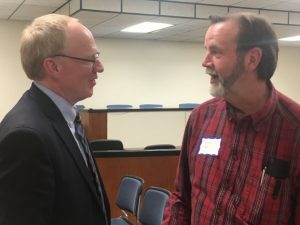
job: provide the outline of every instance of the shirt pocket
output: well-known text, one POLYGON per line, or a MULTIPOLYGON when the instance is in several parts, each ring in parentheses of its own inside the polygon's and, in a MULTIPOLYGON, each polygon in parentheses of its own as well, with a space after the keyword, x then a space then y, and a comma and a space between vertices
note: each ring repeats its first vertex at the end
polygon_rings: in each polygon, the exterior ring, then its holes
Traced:
POLYGON ((269 221, 269 224, 276 224, 278 219, 280 218, 279 214, 289 211, 289 197, 290 187, 288 178, 282 179, 277 179, 269 174, 265 173, 263 177, 259 176, 254 177, 250 175, 247 180, 245 187, 242 193, 241 200, 241 204, 238 211, 242 218, 250 224, 256 224, 263 220, 269 221), (264 216, 269 218, 263 218, 264 216))

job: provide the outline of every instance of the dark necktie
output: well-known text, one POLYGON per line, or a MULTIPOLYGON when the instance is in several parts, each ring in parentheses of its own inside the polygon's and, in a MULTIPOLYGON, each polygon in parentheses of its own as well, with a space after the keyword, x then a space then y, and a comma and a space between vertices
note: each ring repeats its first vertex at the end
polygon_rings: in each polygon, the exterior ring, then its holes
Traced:
POLYGON ((104 215, 105 217, 106 224, 108 224, 108 219, 106 213, 104 202, 103 193, 98 175, 96 166, 91 153, 87 139, 85 135, 84 129, 81 123, 81 122, 78 112, 77 114, 74 122, 75 126, 75 133, 76 137, 80 144, 85 155, 87 163, 87 166, 92 174, 94 182, 97 188, 98 194, 100 196, 98 196, 102 206, 104 215))

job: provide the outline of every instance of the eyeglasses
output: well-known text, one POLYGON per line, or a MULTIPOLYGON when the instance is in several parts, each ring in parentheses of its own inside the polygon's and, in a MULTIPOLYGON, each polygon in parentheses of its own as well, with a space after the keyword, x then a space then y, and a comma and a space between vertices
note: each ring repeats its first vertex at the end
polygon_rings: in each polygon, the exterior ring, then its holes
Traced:
POLYGON ((59 54, 52 56, 55 57, 64 57, 68 58, 82 61, 86 62, 90 62, 94 64, 99 60, 99 56, 100 54, 99 52, 95 53, 94 58, 95 59, 91 59, 76 57, 63 54, 59 54))

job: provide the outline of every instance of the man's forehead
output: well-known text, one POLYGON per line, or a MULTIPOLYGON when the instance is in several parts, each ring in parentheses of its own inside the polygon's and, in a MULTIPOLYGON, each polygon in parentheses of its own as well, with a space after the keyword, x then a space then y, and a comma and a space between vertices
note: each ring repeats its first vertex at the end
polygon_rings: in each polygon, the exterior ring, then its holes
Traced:
POLYGON ((216 39, 221 40, 236 41, 237 39, 238 34, 239 30, 239 26, 236 22, 232 21, 226 21, 224 22, 219 22, 211 25, 208 29, 205 36, 205 40, 216 39))
POLYGON ((230 20, 226 21, 224 21, 213 24, 209 27, 208 31, 212 31, 216 33, 233 34, 237 34, 239 30, 239 25, 236 21, 230 20))

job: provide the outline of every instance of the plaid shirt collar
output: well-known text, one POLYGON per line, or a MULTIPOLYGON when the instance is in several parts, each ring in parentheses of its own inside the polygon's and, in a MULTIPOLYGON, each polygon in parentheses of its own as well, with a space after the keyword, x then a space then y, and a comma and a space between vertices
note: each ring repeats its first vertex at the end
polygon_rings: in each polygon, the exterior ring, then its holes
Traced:
POLYGON ((269 98, 267 100, 263 108, 260 110, 252 114, 244 116, 245 117, 240 118, 236 117, 239 110, 228 102, 224 101, 227 112, 228 119, 233 121, 238 122, 242 120, 251 120, 252 123, 256 131, 257 130, 258 131, 263 124, 269 119, 275 110, 276 106, 277 98, 278 100, 277 92, 272 83, 270 82, 269 81, 268 85, 270 92, 269 98))

